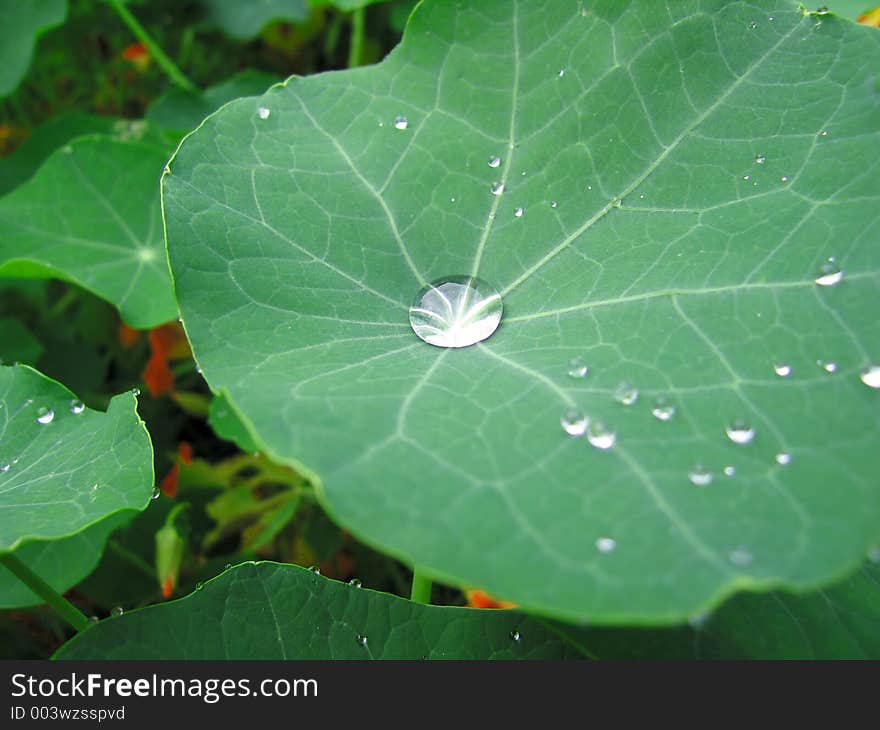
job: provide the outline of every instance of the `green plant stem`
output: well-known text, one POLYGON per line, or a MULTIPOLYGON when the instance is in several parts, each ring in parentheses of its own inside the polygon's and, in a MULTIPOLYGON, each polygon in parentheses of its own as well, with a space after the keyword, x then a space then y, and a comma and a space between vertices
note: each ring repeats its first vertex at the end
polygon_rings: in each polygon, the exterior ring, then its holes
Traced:
POLYGON ((365 9, 362 7, 353 11, 351 17, 352 26, 351 31, 348 62, 348 67, 351 68, 360 65, 365 32, 365 9))
POLYGON ((57 612, 60 617, 66 621, 77 631, 81 631, 88 626, 88 619, 71 603, 31 570, 12 553, 1 553, 0 558, 0 563, 10 570, 16 577, 57 612))
POLYGON ((198 92, 198 87, 184 75, 170 58, 152 38, 134 16, 120 0, 108 0, 110 5, 136 38, 144 44, 152 57, 171 80, 176 85, 182 89, 191 92, 198 92))
POLYGON ((413 568, 413 575, 411 593, 411 601, 426 604, 430 604, 431 598, 432 584, 431 580, 422 574, 419 568, 413 568))

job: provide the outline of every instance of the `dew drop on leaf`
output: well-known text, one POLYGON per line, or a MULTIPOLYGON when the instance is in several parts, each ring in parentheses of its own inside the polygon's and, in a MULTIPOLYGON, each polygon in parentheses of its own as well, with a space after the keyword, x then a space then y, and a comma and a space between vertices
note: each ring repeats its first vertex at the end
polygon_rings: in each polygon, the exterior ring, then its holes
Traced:
POLYGON ((654 417, 663 422, 670 421, 675 414, 676 410, 675 406, 663 397, 658 397, 654 402, 651 412, 654 417))
POLYGON ((41 424, 45 425, 51 423, 54 419, 55 415, 54 411, 50 408, 46 407, 41 407, 38 409, 36 421, 41 424))
POLYGON ((264 120, 269 118, 271 111, 266 107, 258 107, 257 113, 260 119, 264 120))
POLYGON ((524 213, 524 209, 521 207, 517 207, 514 213, 515 217, 520 218, 522 217, 524 213))
POLYGON ((766 156, 762 154, 758 154, 757 156, 756 154, 755 160, 756 164, 758 164, 763 165, 766 161, 766 156))
POLYGON ((368 645, 368 637, 365 635, 358 635, 357 638, 357 642, 360 646, 365 647, 368 645))
POLYGON ((588 418, 581 410, 574 408, 570 408, 565 411, 560 419, 563 430, 570 436, 581 436, 586 432, 588 424, 588 418))
POLYGON ((8 472, 11 467, 11 464, 7 462, 3 462, 5 463, 0 464, 0 472, 4 473, 8 472))
POLYGON ((757 28, 758 24, 756 21, 753 20, 748 23, 748 29, 753 30, 757 28))
POLYGON ((394 125, 395 129, 402 130, 406 130, 408 127, 408 120, 406 116, 401 115, 396 117, 394 121, 394 125))
POLYGON ((557 202, 555 201, 551 201, 550 206, 550 207, 554 209, 557 208, 557 202))
POLYGON ((861 371, 860 376, 861 382, 874 389, 880 388, 880 364, 871 364, 861 371))
POLYGON ((753 560, 753 555, 747 548, 739 547, 730 552, 728 556, 730 562, 736 565, 745 565, 750 564, 753 560))
POLYGON ((516 642, 520 642, 522 637, 520 632, 516 628, 510 632, 509 636, 512 641, 516 642))
POLYGON ((84 412, 85 406, 83 402, 77 399, 73 399, 70 403, 69 408, 70 412, 75 415, 78 415, 84 412))
POLYGON ((713 473, 701 464, 697 463, 687 476, 693 485, 702 487, 710 485, 714 478, 713 473))
POLYGON ((497 196, 502 194, 504 190, 504 184, 497 181, 492 183, 490 190, 492 194, 497 196))
POLYGON ((775 455, 775 461, 780 465, 784 466, 790 464, 792 459, 791 454, 787 452, 781 452, 775 455))
POLYGON ((737 419, 726 426, 725 430, 726 434, 731 441, 736 444, 748 444, 753 440, 756 433, 754 427, 741 419, 737 419))
POLYGON ((309 572, 310 572, 316 575, 320 575, 322 573, 317 565, 312 565, 308 568, 309 572))
POLYGON ((204 587, 204 583, 200 581, 196 583, 195 588, 196 591, 200 591, 204 587))
POLYGON ((360 579, 356 578, 352 578, 348 583, 350 587, 351 586, 355 588, 362 588, 362 583, 360 579))
POLYGON ((565 69, 560 69, 557 75, 560 79, 561 78, 565 75, 565 69))
POLYGON ((124 610, 121 606, 117 606, 113 608, 112 609, 110 613, 111 617, 118 617, 123 615, 124 611, 124 610))
POLYGON ((728 477, 732 477, 736 475, 736 470, 733 465, 729 465, 724 467, 723 471, 724 475, 728 477))
POLYGON ((159 486, 155 486, 152 492, 151 497, 152 500, 157 500, 161 494, 161 490, 159 486))
POLYGON ((817 365, 821 368, 827 373, 832 374, 836 372, 838 367, 836 362, 832 361, 821 360, 817 360, 817 365))
POLYGON ((626 406, 630 406, 636 402, 639 396, 639 391, 635 386, 628 382, 624 381, 618 385, 613 394, 614 400, 626 406))
POLYGON ((90 624, 98 624, 100 619, 97 616, 93 615, 91 616, 90 616, 88 620, 90 624))
POLYGON ((834 257, 830 257, 820 268, 819 274, 815 279, 815 283, 825 287, 838 285, 843 279, 843 272, 834 257))
POLYGON ((822 16, 829 14, 829 10, 827 6, 824 5, 817 8, 816 13, 817 15, 822 16))
POLYGON ((467 276, 454 276, 438 280, 422 288, 416 296, 409 310, 409 318, 412 329, 419 338, 432 345, 447 348, 467 347, 490 337, 497 329, 503 313, 503 304, 498 292, 481 279, 467 276))
POLYGON ((617 544, 615 539, 608 537, 601 537, 596 540, 596 547, 599 552, 605 554, 613 552, 616 548, 617 544))
POLYGON ((89 489, 89 500, 93 502, 96 498, 98 493, 99 487, 98 483, 94 483, 89 489))
POLYGON ((600 450, 609 450, 616 444, 617 436, 616 432, 613 427, 601 421, 591 421, 588 425, 586 435, 589 444, 600 450))
POLYGON ((790 376, 792 372, 792 368, 789 364, 783 363, 776 363, 773 367, 776 375, 780 377, 786 377, 790 376))
POLYGON ((782 176, 780 179, 780 181, 784 183, 788 182, 789 178, 788 176, 782 176))
POLYGON ((568 364, 568 375, 573 378, 584 378, 590 370, 581 357, 575 357, 570 360, 568 364))
POLYGON ((488 159, 488 164, 490 168, 498 168, 501 163, 501 158, 497 156, 493 156, 488 159))

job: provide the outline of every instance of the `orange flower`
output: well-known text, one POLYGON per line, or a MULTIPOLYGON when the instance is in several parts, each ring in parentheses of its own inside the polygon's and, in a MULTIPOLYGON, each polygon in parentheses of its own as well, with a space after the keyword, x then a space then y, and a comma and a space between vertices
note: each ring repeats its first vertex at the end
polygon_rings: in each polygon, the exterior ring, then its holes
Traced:
POLYGON ((864 24, 880 28, 880 7, 877 7, 872 10, 869 10, 864 13, 858 18, 858 22, 864 24))
POLYGON ((160 484, 160 488, 163 494, 171 499, 177 497, 180 468, 179 470, 179 463, 190 464, 193 459, 193 450, 191 445, 187 442, 180 442, 178 449, 177 458, 175 462, 160 484))
POLYGON ((141 335, 141 331, 133 328, 123 322, 120 325, 118 332, 118 339, 121 345, 125 348, 129 348, 135 345, 140 339, 141 335))
POLYGON ((120 54, 123 59, 130 62, 139 71, 144 71, 150 63, 150 57, 149 52, 144 43, 140 42, 136 42, 124 48, 120 54))
POLYGON ((160 326, 150 331, 149 337, 152 353, 142 376, 152 396, 157 397, 166 393, 172 389, 174 384, 174 375, 169 366, 169 359, 180 359, 190 356, 190 350, 181 326, 177 322, 160 326))
POLYGON ((468 600, 468 606, 473 608, 492 609, 504 609, 515 608, 516 604, 508 602, 496 600, 487 593, 481 590, 475 589, 471 589, 464 591, 468 600))

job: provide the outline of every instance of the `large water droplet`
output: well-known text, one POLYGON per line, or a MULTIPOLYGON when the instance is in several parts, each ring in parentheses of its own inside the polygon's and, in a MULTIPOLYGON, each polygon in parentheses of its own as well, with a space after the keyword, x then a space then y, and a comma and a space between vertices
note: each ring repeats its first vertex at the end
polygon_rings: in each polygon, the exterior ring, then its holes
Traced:
POLYGON ((596 547, 600 553, 607 554, 613 552, 616 548, 617 544, 615 539, 608 537, 601 537, 596 540, 596 547))
POLYGON ((843 272, 834 257, 830 257, 820 268, 820 274, 815 278, 815 283, 821 286, 834 286, 840 283, 843 278, 843 272))
POLYGON ((586 432, 589 420, 585 414, 581 410, 574 408, 570 408, 565 411, 560 419, 563 429, 568 435, 575 436, 581 436, 586 432))
POLYGON ((817 15, 822 16, 829 14, 829 8, 824 5, 817 8, 816 13, 817 15))
POLYGON ((570 359, 568 366, 568 375, 573 378, 583 378, 588 374, 589 370, 588 366, 584 362, 580 356, 570 359))
POLYGON ((488 163, 489 167, 494 168, 498 168, 501 164, 501 158, 497 156, 493 156, 489 158, 488 163))
POLYGON ((409 310, 409 317, 412 328, 419 338, 432 345, 447 348, 467 347, 490 337, 496 330, 501 320, 503 309, 501 297, 496 290, 480 279, 466 276, 455 276, 438 280, 420 290, 409 310))
POLYGON ((490 190, 492 194, 497 196, 502 194, 504 191, 504 184, 496 181, 490 186, 490 190))
POLYGON ((627 406, 634 404, 637 400, 639 396, 639 391, 634 385, 625 381, 619 384, 615 390, 613 396, 617 402, 627 406))
POLYGON ((41 407, 38 409, 36 421, 41 424, 47 424, 51 423, 54 419, 55 415, 54 411, 50 408, 46 407, 41 407))
POLYGON ((83 402, 77 399, 73 399, 70 403, 69 408, 70 412, 75 415, 78 415, 84 412, 85 406, 83 402))
POLYGON ((792 367, 785 363, 777 363, 773 365, 775 374, 778 376, 783 377, 788 377, 792 372, 792 367))
POLYGON ((396 117, 394 121, 394 127, 399 130, 406 130, 408 127, 408 120, 406 116, 400 116, 396 117))
POLYGON ((861 371, 860 376, 861 382, 874 389, 880 388, 880 364, 871 364, 861 371))
POLYGON ((260 119, 264 120, 270 117, 271 111, 266 107, 258 107, 257 113, 260 119))
POLYGON ((655 401, 651 410, 652 415, 659 420, 665 422, 671 420, 676 411, 675 406, 663 397, 658 397, 655 401))
POLYGON ((754 439, 755 433, 755 429, 749 424, 743 420, 737 419, 727 425, 725 430, 728 437, 734 444, 748 444, 754 439))
POLYGON ((697 463, 687 476, 693 485, 702 487, 710 485, 712 482, 714 477, 711 471, 701 464, 697 463))
POLYGON ((601 421, 590 421, 587 428, 586 435, 589 444, 598 449, 603 450, 609 450, 615 445, 617 438, 616 432, 612 426, 601 421))

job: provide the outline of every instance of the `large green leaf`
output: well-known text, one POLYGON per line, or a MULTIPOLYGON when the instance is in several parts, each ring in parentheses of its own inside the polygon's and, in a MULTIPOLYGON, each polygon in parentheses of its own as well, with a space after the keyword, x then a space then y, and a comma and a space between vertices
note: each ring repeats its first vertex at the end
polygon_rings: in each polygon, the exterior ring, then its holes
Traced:
POLYGON ((65 659, 330 659, 530 659, 575 658, 579 654, 553 632, 533 620, 511 611, 490 611, 421 605, 390 595, 325 579, 297 566, 268 563, 245 563, 220 575, 189 596, 179 600, 137 610, 91 627, 61 648, 54 658, 65 659))
POLYGON ((207 23, 219 28, 230 37, 241 40, 247 40, 257 35, 267 23, 274 21, 300 22, 307 16, 306 0, 250 0, 246 3, 239 0, 199 0, 205 10, 207 23))
POLYGON ((18 85, 29 67, 37 36, 45 30, 63 22, 67 12, 67 0, 0 0, 0 18, 4 19, 0 27, 0 97, 10 94, 18 85))
POLYGON ((26 366, 0 367, 0 552, 10 552, 34 541, 56 540, 72 536, 119 512, 142 510, 149 502, 153 484, 152 451, 148 434, 136 411, 136 396, 132 393, 118 395, 111 400, 106 413, 96 412, 82 406, 66 388, 26 366))
POLYGON ((678 622, 740 588, 813 587, 853 570, 880 535, 879 391, 860 381, 860 372, 880 355, 875 313, 880 277, 876 250, 878 113, 876 70, 880 61, 880 33, 833 16, 814 16, 787 2, 596 3, 528 0, 449 3, 427 0, 415 9, 401 46, 378 67, 290 80, 264 96, 227 105, 184 141, 163 181, 169 254, 186 330, 211 389, 225 392, 263 449, 311 478, 332 515, 361 538, 451 583, 482 586, 537 613, 604 623, 678 622), (504 296, 504 321, 490 340, 472 347, 445 351, 418 341, 408 325, 408 306, 424 281, 476 272, 504 296), (617 445, 604 451, 563 433, 559 419, 571 407, 614 426, 617 445), (590 367, 584 378, 568 376, 573 357, 590 367), (844 269, 841 283, 834 283, 831 256, 844 269))
POLYGON ((56 276, 78 284, 117 306, 123 318, 132 326, 146 328, 174 319, 177 315, 164 248, 158 183, 168 152, 160 146, 95 136, 79 138, 53 153, 30 180, 0 199, 0 276, 56 276))

